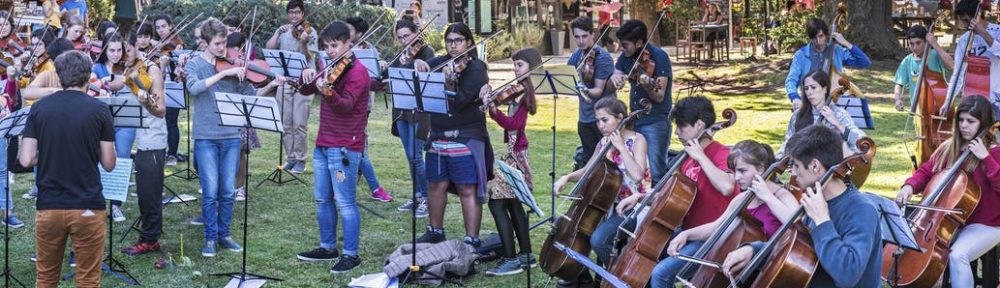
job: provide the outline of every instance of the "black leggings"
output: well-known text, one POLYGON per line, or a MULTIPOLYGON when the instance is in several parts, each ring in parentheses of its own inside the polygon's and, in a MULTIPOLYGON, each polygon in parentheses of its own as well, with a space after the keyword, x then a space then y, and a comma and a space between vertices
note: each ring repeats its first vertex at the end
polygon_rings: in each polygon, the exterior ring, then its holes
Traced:
POLYGON ((507 259, 515 258, 514 239, 515 230, 517 237, 517 243, 519 244, 521 253, 531 253, 531 248, 529 232, 529 226, 526 213, 521 204, 517 199, 490 199, 488 204, 491 213, 496 223, 497 229, 500 236, 504 252, 503 256, 507 259))
POLYGON ((180 112, 180 109, 176 108, 166 108, 166 119, 168 134, 168 144, 167 155, 171 155, 176 156, 178 152, 178 148, 180 139, 180 133, 178 124, 178 120, 180 112))

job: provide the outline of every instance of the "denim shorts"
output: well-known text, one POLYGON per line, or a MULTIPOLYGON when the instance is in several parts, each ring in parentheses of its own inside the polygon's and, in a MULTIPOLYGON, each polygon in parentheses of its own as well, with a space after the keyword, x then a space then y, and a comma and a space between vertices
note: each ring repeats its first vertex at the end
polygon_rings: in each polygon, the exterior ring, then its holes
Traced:
POLYGON ((451 156, 437 153, 432 149, 426 153, 425 159, 426 177, 428 182, 450 181, 456 184, 465 185, 471 185, 478 184, 475 159, 472 155, 451 156))

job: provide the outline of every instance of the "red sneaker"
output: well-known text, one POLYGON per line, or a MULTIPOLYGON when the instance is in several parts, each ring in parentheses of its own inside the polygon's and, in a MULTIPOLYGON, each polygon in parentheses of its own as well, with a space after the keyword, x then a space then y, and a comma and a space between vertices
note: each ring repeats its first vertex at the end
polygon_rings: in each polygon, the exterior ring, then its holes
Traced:
POLYGON ((138 255, 153 252, 160 251, 160 247, 159 242, 149 243, 139 241, 132 246, 123 248, 121 252, 128 255, 138 255))

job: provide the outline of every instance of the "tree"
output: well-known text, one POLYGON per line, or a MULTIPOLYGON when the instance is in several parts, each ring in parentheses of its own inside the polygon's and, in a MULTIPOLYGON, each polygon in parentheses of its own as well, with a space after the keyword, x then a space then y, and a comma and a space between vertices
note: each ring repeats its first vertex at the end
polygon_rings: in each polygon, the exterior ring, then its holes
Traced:
POLYGON ((824 19, 833 20, 837 14, 837 3, 842 2, 848 5, 846 25, 843 29, 838 28, 851 43, 859 47, 872 58, 879 59, 899 59, 906 52, 902 48, 893 29, 893 24, 891 14, 891 1, 851 0, 826 0, 823 4, 824 19))
MULTIPOLYGON (((631 19, 637 19, 647 24, 648 31, 652 31, 653 27, 652 26, 658 19, 662 10, 657 8, 657 0, 634 0, 630 1, 623 1, 628 7, 630 16, 631 14, 631 19)), ((649 39, 650 42, 659 44, 661 42, 658 37, 654 36, 649 39)), ((664 26, 664 23, 660 24, 664 26)))

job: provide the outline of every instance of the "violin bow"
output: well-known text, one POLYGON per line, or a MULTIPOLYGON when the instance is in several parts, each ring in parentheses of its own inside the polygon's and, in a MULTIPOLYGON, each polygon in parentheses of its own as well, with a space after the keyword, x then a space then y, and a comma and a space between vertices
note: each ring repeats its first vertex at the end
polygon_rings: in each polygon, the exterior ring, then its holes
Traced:
POLYGON ((532 69, 525 74, 515 78, 507 82, 500 86, 498 86, 499 88, 491 92, 492 93, 493 93, 513 84, 518 82, 531 76, 531 72, 532 73, 544 67, 545 64, 554 58, 555 57, 549 57, 541 63, 536 67, 532 69))
MULTIPOLYGON (((666 14, 667 10, 664 10, 661 14, 658 19, 654 24, 650 32, 647 36, 642 50, 645 50, 649 43, 650 38, 655 34, 659 27, 659 25, 664 18, 666 14)), ((626 79, 632 78, 631 77, 636 70, 639 65, 638 61, 643 51, 639 50, 636 55, 636 60, 633 64, 630 70, 626 75, 626 79)))
MULTIPOLYGON (((343 53, 335 59, 331 59, 330 64, 326 65, 323 69, 319 70, 314 78, 308 82, 303 83, 313 83, 321 77, 328 71, 333 67, 336 66, 335 64, 342 60, 348 53, 354 47, 359 43, 362 42, 372 35, 374 33, 367 33, 361 37, 357 43, 351 43, 349 47, 345 53, 343 53)), ((375 29, 369 32, 373 32, 377 30, 384 28, 380 26, 375 29)))
MULTIPOLYGON (((23 67, 19 72, 19 77, 25 75, 25 70, 34 68, 34 62, 38 56, 35 52, 34 45, 30 45, 30 38, 29 40, 29 44, 31 47, 30 52, 28 56, 28 60, 24 63, 26 67, 23 67), (31 67, 27 67, 27 64, 31 64, 31 67)), ((43 28, 42 33, 43 34, 51 30, 50 20, 47 20, 44 24, 45 28, 43 28)), ((33 77, 38 75, 32 75, 33 77)), ((38 35, 40 37, 43 35, 38 35)))
POLYGON ((434 20, 440 16, 440 14, 435 14, 433 18, 422 26, 417 32, 417 36, 412 39, 407 43, 403 47, 388 63, 391 64, 395 62, 404 54, 406 49, 410 47, 414 44, 419 40, 421 40, 425 31, 434 20))
MULTIPOLYGON (((948 81, 956 83, 953 85, 949 85, 946 96, 944 107, 952 107, 955 95, 957 94, 959 84, 958 81, 960 76, 964 75, 967 69, 967 59, 970 55, 976 35, 973 31, 972 23, 970 22, 967 28, 969 36, 966 45, 963 49, 965 52, 960 63, 956 63, 955 71, 952 77, 955 81, 948 81)), ((980 1, 979 5, 976 6, 976 11, 973 17, 975 22, 981 18, 982 1, 980 1)), ((947 117, 947 113, 943 116, 947 117)), ((964 86, 964 83, 960 83, 964 86)), ((957 55, 958 50, 956 50, 957 55)))
MULTIPOLYGON (((480 45, 483 45, 487 41, 499 35, 505 31, 503 29, 492 34, 476 43, 459 54, 451 58, 447 61, 430 70, 429 72, 436 72, 444 67, 450 63, 453 63, 457 59, 464 56, 474 49, 480 45)), ((470 38, 466 40, 471 40, 470 38)))
POLYGON ((160 50, 165 43, 168 43, 174 39, 179 36, 182 31, 187 29, 190 25, 194 23, 205 14, 202 12, 183 24, 183 26, 179 25, 174 29, 173 33, 166 38, 162 39, 159 44, 155 46, 148 52, 143 56, 146 60, 149 58, 160 50))

